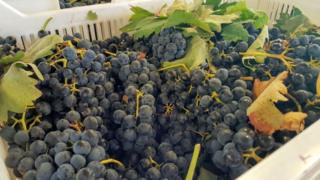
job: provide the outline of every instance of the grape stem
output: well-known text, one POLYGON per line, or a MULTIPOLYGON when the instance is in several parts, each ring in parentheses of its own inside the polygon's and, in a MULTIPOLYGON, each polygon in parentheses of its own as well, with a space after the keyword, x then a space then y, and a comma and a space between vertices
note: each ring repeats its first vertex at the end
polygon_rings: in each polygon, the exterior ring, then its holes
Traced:
POLYGON ((260 56, 267 57, 271 58, 278 59, 283 62, 286 67, 287 67, 289 71, 291 71, 294 65, 293 64, 294 59, 286 56, 285 54, 291 49, 288 48, 280 54, 273 54, 265 52, 255 51, 248 51, 243 53, 239 53, 243 56, 255 56, 253 57, 260 56))
POLYGON ((302 112, 302 107, 301 106, 295 97, 294 98, 291 94, 287 93, 286 96, 292 100, 296 106, 297 107, 297 111, 302 112))
POLYGON ((181 69, 183 69, 188 73, 190 74, 190 71, 188 67, 184 64, 176 64, 172 65, 169 66, 165 67, 164 67, 158 70, 158 71, 162 71, 167 70, 172 68, 181 67, 183 68, 181 69))
POLYGON ((139 105, 140 97, 141 97, 145 94, 141 91, 139 90, 136 90, 136 119, 139 115, 139 105))
POLYGON ((154 160, 150 155, 148 158, 152 165, 154 165, 157 169, 161 169, 160 168, 161 165, 154 160))
POLYGON ((255 148, 250 148, 247 152, 243 154, 243 156, 245 159, 245 163, 247 164, 249 159, 251 158, 255 160, 257 162, 259 162, 263 159, 257 155, 256 152, 256 151, 260 149, 261 148, 257 147, 255 148))
POLYGON ((106 165, 111 164, 115 164, 121 167, 125 167, 123 163, 115 159, 109 158, 110 159, 101 160, 100 163, 106 165))

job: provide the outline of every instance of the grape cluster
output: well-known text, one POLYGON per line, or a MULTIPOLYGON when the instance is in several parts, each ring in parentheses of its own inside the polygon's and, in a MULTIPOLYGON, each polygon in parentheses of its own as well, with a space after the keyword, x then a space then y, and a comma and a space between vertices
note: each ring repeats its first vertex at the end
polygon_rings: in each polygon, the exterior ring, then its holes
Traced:
MULTIPOLYGON (((17 42, 15 38, 11 36, 10 36, 3 38, 4 37, 0 37, 0 59, 6 56, 13 56, 20 50, 17 46, 16 44, 17 42)), ((0 76, 4 73, 4 69, 2 68, 5 66, 0 65, 0 76)))
POLYGON ((203 146, 198 163, 207 167, 221 179, 234 179, 259 162, 297 134, 290 131, 278 131, 271 135, 261 134, 251 125, 247 116, 247 109, 255 99, 252 91, 254 79, 268 80, 284 71, 291 72, 285 82, 290 96, 288 103, 276 103, 281 112, 302 111, 308 114, 304 125, 309 126, 320 117, 317 108, 320 101, 316 95, 315 83, 320 72, 319 63, 320 42, 318 37, 307 35, 288 40, 278 28, 271 28, 269 32, 270 36, 265 46, 266 53, 274 56, 266 57, 265 61, 246 64, 242 60, 242 55, 256 39, 260 32, 250 24, 245 24, 249 36, 248 41, 228 42, 218 32, 212 40, 215 47, 210 51, 211 63, 218 69, 213 73, 206 64, 194 70, 174 68, 165 70, 159 70, 160 62, 173 60, 184 57, 188 42, 177 29, 167 29, 148 38, 136 40, 126 33, 103 41, 89 41, 81 38, 79 34, 64 37, 65 42, 58 45, 53 54, 48 57, 39 59, 36 63, 45 79, 37 85, 43 95, 36 102, 34 107, 30 107, 22 114, 9 113, 11 118, 7 126, 0 130, 0 135, 10 144, 5 162, 8 167, 12 168, 15 175, 24 179, 106 179, 110 180, 127 179, 155 180, 162 179, 179 180, 185 178, 192 156, 195 144, 199 143, 203 146), (286 56, 284 60, 275 57, 280 54, 286 56))
POLYGON ((171 28, 167 28, 162 31, 158 34, 152 35, 149 40, 149 47, 151 48, 152 52, 152 56, 158 59, 158 61, 162 62, 163 61, 172 61, 176 59, 178 59, 184 56, 186 52, 187 42, 186 38, 183 37, 182 32, 179 31, 171 28))
POLYGON ((59 4, 61 9, 77 7, 92 5, 97 4, 109 3, 112 1, 110 0, 59 0, 59 4))

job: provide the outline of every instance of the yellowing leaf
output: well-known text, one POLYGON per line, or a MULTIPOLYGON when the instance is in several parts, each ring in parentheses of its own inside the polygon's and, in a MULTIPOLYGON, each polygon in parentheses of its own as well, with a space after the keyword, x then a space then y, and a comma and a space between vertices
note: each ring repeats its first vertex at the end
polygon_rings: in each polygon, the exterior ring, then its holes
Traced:
POLYGON ((187 53, 183 58, 170 62, 164 62, 161 70, 163 70, 171 68, 178 67, 182 65, 189 69, 190 70, 194 69, 198 67, 205 62, 208 57, 208 49, 206 41, 198 36, 194 36, 191 41, 188 47, 187 53))
POLYGON ((97 14, 93 11, 90 10, 89 12, 88 10, 87 17, 86 16, 87 20, 94 21, 98 19, 98 18, 97 14))
POLYGON ((158 14, 160 16, 167 16, 173 13, 174 11, 179 10, 183 10, 187 12, 189 12, 197 9, 202 4, 202 0, 191 0, 193 1, 188 3, 187 0, 175 0, 171 6, 166 5, 162 7, 158 14))
POLYGON ((262 81, 259 79, 255 79, 254 82, 253 87, 253 91, 252 89, 254 97, 257 98, 268 86, 275 78, 273 76, 270 80, 266 81, 262 81))
POLYGON ((191 161, 189 167, 186 178, 184 179, 187 180, 192 180, 194 175, 194 173, 197 163, 200 152, 201 146, 200 144, 196 144, 194 148, 194 150, 191 161))
MULTIPOLYGON (((249 54, 252 52, 264 52, 264 45, 266 41, 269 37, 268 30, 268 26, 264 26, 264 27, 259 35, 256 39, 251 45, 248 49, 246 53, 249 54)), ((256 57, 250 56, 243 56, 242 60, 243 59, 254 59, 259 63, 263 63, 266 57, 267 56, 254 56, 256 57)))
POLYGON ((240 16, 236 14, 228 14, 226 15, 210 15, 207 19, 206 17, 205 22, 210 23, 212 23, 216 25, 217 27, 216 31, 219 32, 221 31, 221 25, 223 24, 227 24, 231 23, 240 16))
POLYGON ((31 46, 25 53, 24 58, 23 56, 22 61, 27 63, 31 63, 40 58, 48 56, 52 54, 53 53, 52 50, 56 45, 56 44, 64 42, 63 41, 63 40, 60 36, 56 35, 48 35, 34 42, 31 46))
POLYGON ((320 96, 320 75, 319 73, 317 78, 316 85, 316 92, 317 96, 320 96))
POLYGON ((24 112, 25 108, 34 104, 32 102, 41 96, 41 92, 34 86, 37 84, 37 80, 30 77, 33 73, 29 71, 27 71, 22 67, 27 67, 27 64, 19 62, 15 62, 17 63, 12 64, 8 70, 4 75, 0 81, 0 121, 6 122, 8 118, 8 111, 19 113, 24 112))
POLYGON ((251 123, 257 131, 267 134, 271 134, 278 130, 287 130, 299 132, 304 128, 304 120, 307 115, 301 112, 291 112, 284 114, 276 107, 274 103, 281 101, 289 101, 284 95, 288 93, 287 87, 282 82, 288 77, 288 72, 286 71, 278 75, 264 90, 250 106, 247 110, 247 114, 251 123))

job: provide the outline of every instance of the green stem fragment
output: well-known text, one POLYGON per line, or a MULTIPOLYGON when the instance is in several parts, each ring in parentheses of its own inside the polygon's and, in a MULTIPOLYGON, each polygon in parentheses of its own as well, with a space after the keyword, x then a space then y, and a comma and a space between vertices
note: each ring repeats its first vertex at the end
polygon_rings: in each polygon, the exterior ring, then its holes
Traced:
POLYGON ((201 146, 200 144, 196 144, 194 148, 194 149, 191 161, 189 167, 186 178, 184 179, 188 180, 192 180, 195 172, 195 170, 197 163, 200 152, 201 146))
POLYGON ((302 112, 302 107, 301 106, 295 97, 288 93, 287 92, 286 96, 291 99, 294 103, 296 105, 297 109, 298 112, 302 112))
POLYGON ((257 162, 259 162, 263 159, 257 155, 256 152, 256 151, 260 149, 261 148, 257 147, 255 148, 250 148, 247 152, 243 154, 243 156, 245 159, 245 163, 247 164, 249 159, 251 158, 255 160, 257 162))
POLYGON ((125 167, 123 163, 115 159, 109 158, 110 159, 101 160, 100 163, 106 165, 111 164, 115 164, 121 167, 125 167))
POLYGON ((179 67, 183 68, 186 72, 190 74, 190 71, 188 67, 184 64, 175 64, 173 65, 169 65, 171 66, 164 67, 158 70, 158 71, 162 71, 174 68, 179 67))
POLYGON ((255 56, 253 57, 260 56, 267 57, 271 58, 278 59, 283 62, 286 67, 287 67, 289 71, 292 71, 292 69, 294 65, 293 63, 294 59, 286 56, 285 54, 291 49, 286 49, 285 51, 280 54, 273 54, 265 52, 255 51, 250 51, 242 53, 240 53, 241 55, 246 56, 255 56))
POLYGON ((139 105, 140 97, 141 97, 145 94, 141 91, 139 90, 136 90, 136 115, 135 113, 136 119, 139 115, 139 105))
POLYGON ((47 27, 49 23, 53 18, 51 17, 47 19, 43 25, 41 29, 41 30, 45 30, 47 27))

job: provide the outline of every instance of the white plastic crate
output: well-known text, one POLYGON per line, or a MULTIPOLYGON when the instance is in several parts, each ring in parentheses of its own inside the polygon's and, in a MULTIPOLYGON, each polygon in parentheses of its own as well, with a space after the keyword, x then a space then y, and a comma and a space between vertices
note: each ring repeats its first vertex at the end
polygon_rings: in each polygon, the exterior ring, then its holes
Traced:
MULTIPOLYGON (((33 41, 37 40, 37 32, 48 18, 53 18, 47 28, 52 34, 66 35, 67 34, 72 35, 79 32, 84 38, 92 40, 102 40, 121 33, 119 29, 128 22, 130 14, 130 6, 140 6, 154 12, 158 10, 166 3, 172 3, 173 0, 115 0, 116 3, 103 4, 81 7, 60 10, 49 8, 40 8, 36 10, 30 8, 30 11, 24 10, 23 12, 16 9, 7 3, 8 0, 0 0, 0 36, 13 36, 17 38, 18 46, 27 49, 33 41), (95 21, 87 21, 86 16, 89 10, 96 12, 99 18, 95 21), (32 12, 30 14, 25 12, 32 12)), ((319 180, 320 178, 316 171, 320 171, 320 145, 317 138, 320 137, 320 122, 317 122, 297 136, 289 142, 240 177, 239 180, 268 180, 272 179, 319 180)), ((320 11, 320 0, 247 0, 248 5, 253 9, 266 11, 270 19, 270 25, 278 18, 282 12, 287 13, 291 13, 293 5, 299 8, 311 19, 313 23, 320 25, 320 18, 318 18, 318 11, 320 11)), ((0 139, 0 170, 1 180, 15 179, 7 168, 4 163, 4 159, 6 155, 6 149, 5 142, 0 139)))

